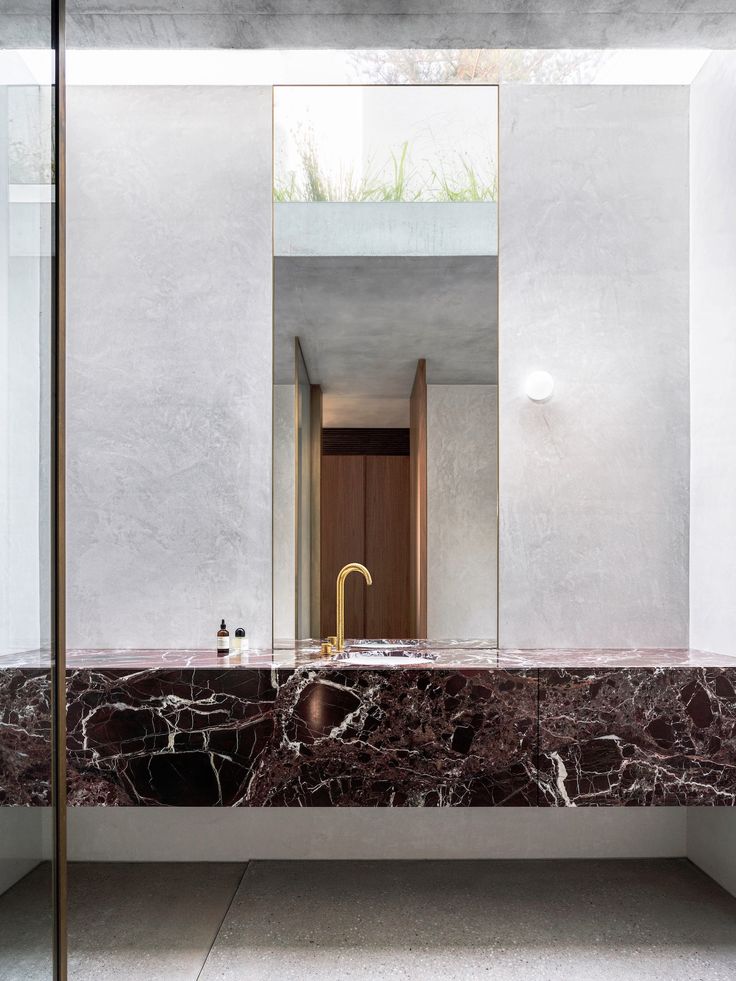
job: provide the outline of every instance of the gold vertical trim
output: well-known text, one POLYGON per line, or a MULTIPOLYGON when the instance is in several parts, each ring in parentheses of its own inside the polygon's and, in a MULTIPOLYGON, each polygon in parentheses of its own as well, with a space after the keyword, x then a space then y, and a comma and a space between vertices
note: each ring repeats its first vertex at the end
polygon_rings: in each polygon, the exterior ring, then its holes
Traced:
POLYGON ((271 487, 271 546, 270 550, 271 568, 271 648, 275 648, 275 559, 274 555, 275 535, 274 499, 275 477, 275 403, 276 395, 275 319, 275 269, 276 265, 275 248, 275 208, 273 191, 275 179, 275 128, 274 123, 275 105, 275 87, 270 85, 271 99, 271 171, 269 192, 271 223, 271 308, 270 312, 271 328, 271 487))
POLYGON ((500 241, 501 235, 501 151, 500 146, 501 87, 496 85, 496 182, 497 234, 497 265, 496 330, 497 334, 496 353, 497 387, 496 428, 496 487, 497 493, 496 516, 496 650, 501 649, 501 354, 501 319, 500 315, 501 271, 500 241))
POLYGON ((301 563, 300 565, 301 545, 301 485, 302 477, 300 463, 300 426, 301 422, 300 399, 301 394, 300 383, 300 359, 302 355, 299 339, 296 335, 294 341, 294 502, 293 524, 294 542, 294 639, 299 639, 299 608, 301 563))
POLYGON ((66 981, 67 975, 66 736, 66 595, 65 455, 66 337, 66 87, 65 64, 65 0, 54 0, 52 7, 52 44, 55 52, 54 145, 55 180, 53 298, 51 357, 52 412, 51 427, 52 466, 51 470, 52 600, 51 679, 52 748, 51 757, 53 836, 52 881, 53 887, 53 970, 56 981, 66 981))

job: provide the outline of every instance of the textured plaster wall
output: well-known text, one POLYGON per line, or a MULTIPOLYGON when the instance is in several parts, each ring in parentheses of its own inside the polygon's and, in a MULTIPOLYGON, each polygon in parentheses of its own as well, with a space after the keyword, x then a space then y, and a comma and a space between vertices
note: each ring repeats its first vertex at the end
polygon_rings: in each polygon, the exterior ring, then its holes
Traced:
POLYGON ((49 495, 49 372, 51 325, 51 242, 50 205, 36 199, 49 189, 22 188, 29 200, 17 202, 18 183, 49 179, 41 171, 46 159, 49 123, 48 90, 36 85, 0 86, 0 290, 0 653, 34 649, 49 643, 50 584, 49 495))
POLYGON ((736 317, 736 188, 733 183, 736 172, 736 54, 713 54, 691 88, 691 400, 691 517, 690 566, 691 642, 693 647, 736 655, 736 392, 736 317))
POLYGON ((428 636, 435 638, 482 638, 495 640, 497 627, 497 387, 489 385, 429 385, 427 391, 427 600, 428 636))
POLYGON ((211 646, 220 618, 247 628, 252 644, 271 643, 271 94, 269 88, 89 88, 68 91, 68 522, 68 641, 71 646, 211 646))
POLYGON ((295 605, 296 601, 295 562, 296 551, 295 530, 295 469, 295 385, 279 384, 274 386, 273 479, 273 634, 276 639, 295 639, 295 605))
MULTIPOLYGON (((32 221, 33 211, 12 215, 9 200, 9 87, 0 85, 0 285, 0 655, 38 647, 44 638, 42 608, 48 596, 43 590, 42 549, 40 530, 48 527, 43 498, 39 462, 44 448, 41 436, 41 396, 43 345, 47 345, 42 296, 49 279, 42 276, 47 260, 41 259, 41 223, 32 221), (27 226, 28 235, 35 243, 35 254, 19 256, 12 247, 12 233, 20 222, 27 226)), ((33 868, 42 858, 42 808, 0 807, 0 895, 33 868)), ((11 737, 0 731, 0 753, 12 767, 15 747, 11 737)))
POLYGON ((500 331, 500 642, 505 646, 666 646, 688 644, 689 376, 688 329, 688 89, 676 87, 506 86, 500 92, 500 236, 499 259, 500 331), (524 394, 524 377, 536 368, 550 371, 557 383, 553 399, 545 405, 533 404, 524 394))

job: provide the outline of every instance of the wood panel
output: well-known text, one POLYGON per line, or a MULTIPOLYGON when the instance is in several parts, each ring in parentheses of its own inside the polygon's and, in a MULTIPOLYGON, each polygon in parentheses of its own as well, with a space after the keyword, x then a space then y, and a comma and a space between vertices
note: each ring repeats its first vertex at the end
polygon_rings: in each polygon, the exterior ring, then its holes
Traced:
POLYGON ((409 638, 410 634, 409 572, 410 568, 410 459, 406 456, 380 456, 366 456, 365 503, 365 532, 366 564, 373 578, 373 584, 366 592, 365 630, 367 638, 409 638))
MULTIPOLYGON (((365 458, 357 456, 323 456, 321 463, 321 544, 320 631, 322 638, 336 633, 336 606, 335 591, 337 574, 344 565, 352 561, 365 562, 365 458)), ((352 574, 345 584, 345 635, 349 638, 361 638, 365 637, 364 595, 366 587, 362 576, 352 574)))
POLYGON ((426 360, 419 359, 410 400, 410 637, 425 638, 427 629, 427 414, 426 360))

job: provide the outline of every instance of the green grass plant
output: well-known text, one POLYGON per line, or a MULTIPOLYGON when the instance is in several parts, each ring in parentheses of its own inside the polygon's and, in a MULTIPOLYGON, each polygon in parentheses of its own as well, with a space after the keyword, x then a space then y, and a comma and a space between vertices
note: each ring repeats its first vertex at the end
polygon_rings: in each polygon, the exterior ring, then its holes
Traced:
POLYGON ((313 140, 307 138, 299 145, 300 173, 291 172, 274 186, 274 200, 279 203, 300 202, 346 202, 350 203, 371 202, 428 202, 459 203, 496 201, 497 197, 497 183, 495 174, 489 178, 483 177, 468 159, 462 158, 460 176, 448 177, 444 167, 430 169, 430 176, 422 186, 416 187, 417 170, 412 168, 409 141, 404 141, 397 152, 392 151, 390 165, 357 181, 351 171, 341 173, 331 180, 322 170, 313 140), (388 170, 390 177, 383 176, 388 170))

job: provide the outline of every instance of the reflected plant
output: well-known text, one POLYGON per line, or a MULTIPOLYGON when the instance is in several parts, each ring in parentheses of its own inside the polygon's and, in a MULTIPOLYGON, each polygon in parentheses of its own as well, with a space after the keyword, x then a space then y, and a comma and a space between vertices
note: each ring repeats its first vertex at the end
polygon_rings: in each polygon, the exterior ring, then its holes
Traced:
POLYGON ((301 182, 293 171, 289 173, 286 181, 276 182, 274 188, 274 200, 278 202, 360 202, 381 199, 381 189, 380 185, 372 186, 369 178, 365 177, 356 185, 352 171, 340 173, 337 180, 332 180, 322 171, 312 138, 308 137, 301 140, 299 144, 299 154, 301 165, 301 182))
POLYGON ((450 177, 444 168, 430 168, 430 177, 421 187, 416 186, 416 170, 412 168, 409 141, 403 141, 398 152, 391 151, 391 160, 371 176, 370 172, 356 183, 352 171, 339 174, 337 179, 332 180, 323 172, 312 138, 304 138, 299 145, 301 176, 290 170, 285 180, 276 181, 273 192, 275 201, 279 203, 302 202, 388 203, 393 202, 408 202, 477 203, 497 200, 497 183, 492 164, 489 169, 491 176, 486 178, 465 158, 460 155, 461 174, 450 177), (391 178, 381 176, 388 170, 391 178))
POLYGON ((438 189, 434 200, 446 202, 464 203, 471 202, 477 203, 497 200, 497 179, 495 174, 488 180, 484 180, 476 171, 472 164, 461 158, 461 166, 463 170, 464 180, 452 179, 448 178, 444 170, 440 172, 432 169, 432 178, 438 189))
POLYGON ((303 199, 296 182, 296 176, 294 172, 290 172, 288 183, 275 183, 274 188, 274 201, 280 203, 299 201, 303 199))

